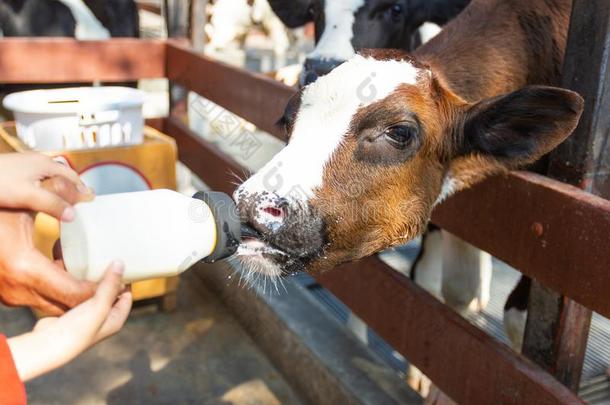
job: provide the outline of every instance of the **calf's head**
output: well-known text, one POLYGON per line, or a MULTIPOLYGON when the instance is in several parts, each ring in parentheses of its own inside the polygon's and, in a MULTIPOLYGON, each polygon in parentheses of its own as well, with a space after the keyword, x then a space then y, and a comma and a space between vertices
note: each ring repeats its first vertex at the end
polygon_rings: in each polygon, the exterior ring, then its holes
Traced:
POLYGON ((414 47, 416 30, 426 21, 442 25, 455 16, 468 4, 470 0, 269 0, 271 7, 285 25, 291 28, 300 27, 311 21, 315 26, 316 48, 306 59, 301 78, 301 85, 309 84, 341 63, 355 55, 356 51, 366 48, 390 48, 410 50, 414 47))
POLYGON ((412 239, 422 232, 434 206, 451 193, 467 187, 492 174, 532 162, 558 145, 573 131, 581 114, 583 101, 575 92, 549 87, 527 87, 512 93, 474 103, 468 103, 453 93, 434 71, 403 54, 375 52, 355 57, 301 90, 290 102, 281 121, 289 140, 288 145, 265 166, 237 189, 234 195, 243 220, 260 232, 259 238, 245 239, 238 251, 244 260, 268 275, 278 275, 304 264, 308 270, 326 269, 347 261, 358 259, 412 239))

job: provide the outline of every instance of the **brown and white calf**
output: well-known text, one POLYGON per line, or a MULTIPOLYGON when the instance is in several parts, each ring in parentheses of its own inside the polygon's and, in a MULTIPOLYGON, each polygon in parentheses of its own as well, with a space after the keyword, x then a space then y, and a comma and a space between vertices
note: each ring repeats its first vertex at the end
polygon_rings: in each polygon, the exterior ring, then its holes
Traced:
POLYGON ((474 184, 489 176, 533 162, 563 141, 576 126, 583 106, 583 98, 570 91, 546 86, 558 83, 566 40, 571 4, 569 0, 475 0, 439 35, 410 55, 396 51, 370 51, 354 57, 303 89, 290 101, 282 120, 289 138, 288 145, 263 168, 239 187, 234 196, 243 218, 261 233, 259 237, 244 240, 238 252, 246 263, 269 276, 278 276, 293 269, 324 270, 345 262, 358 259, 412 239, 423 231, 435 205, 451 194, 474 184))
MULTIPOLYGON (((362 48, 392 48, 412 50, 419 41, 426 42, 440 30, 437 24, 444 25, 469 4, 470 0, 336 0, 330 1, 316 0, 270 0, 271 7, 287 26, 301 26, 308 22, 313 22, 315 29, 316 47, 306 58, 300 78, 301 85, 310 83, 352 57, 362 48), (436 30, 430 33, 431 26, 436 30)), ((470 309, 483 309, 489 300, 492 268, 491 256, 443 231, 438 230, 424 234, 420 253, 409 273, 416 283, 460 312, 470 309)), ((354 314, 349 313, 347 325, 363 342, 368 342, 367 328, 354 314)), ((278 77, 286 82, 285 70, 279 70, 278 77)), ((292 66, 287 68, 288 73, 294 71, 292 66)), ((293 80, 288 80, 288 84, 294 84, 293 80)))

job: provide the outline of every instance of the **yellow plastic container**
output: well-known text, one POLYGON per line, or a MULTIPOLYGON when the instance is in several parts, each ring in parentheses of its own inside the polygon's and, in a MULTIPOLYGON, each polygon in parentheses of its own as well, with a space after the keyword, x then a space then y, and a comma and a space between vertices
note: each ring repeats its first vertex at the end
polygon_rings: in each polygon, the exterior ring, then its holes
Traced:
MULTIPOLYGON (((146 126, 144 130, 144 140, 142 144, 102 148, 43 152, 54 157, 61 156, 81 177, 85 183, 95 189, 97 194, 126 191, 140 191, 150 189, 176 189, 176 169, 177 149, 173 139, 150 127, 146 126), (113 181, 109 182, 110 177, 113 181)), ((178 277, 167 277, 132 283, 134 301, 160 297, 162 310, 170 311, 175 308, 178 277)), ((45 214, 38 214, 35 223, 34 243, 37 248, 51 259, 53 246, 59 237, 59 222, 45 214)), ((29 151, 30 150, 17 136, 14 122, 0 123, 0 153, 29 151)))

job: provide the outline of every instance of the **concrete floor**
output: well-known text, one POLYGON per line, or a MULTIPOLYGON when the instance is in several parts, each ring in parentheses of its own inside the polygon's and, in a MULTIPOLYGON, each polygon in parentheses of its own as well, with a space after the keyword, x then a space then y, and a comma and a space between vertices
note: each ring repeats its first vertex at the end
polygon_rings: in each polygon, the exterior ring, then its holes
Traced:
MULTIPOLYGON (((98 345, 65 367, 26 384, 30 404, 88 404, 230 404, 243 405, 270 404, 299 404, 300 401, 291 388, 214 294, 208 291, 198 278, 188 272, 182 277, 177 311, 171 314, 160 313, 152 306, 135 308, 122 332, 98 345)), ((0 311, 0 331, 10 336, 31 330, 35 320, 28 309, 10 309, 3 307, 0 311)))

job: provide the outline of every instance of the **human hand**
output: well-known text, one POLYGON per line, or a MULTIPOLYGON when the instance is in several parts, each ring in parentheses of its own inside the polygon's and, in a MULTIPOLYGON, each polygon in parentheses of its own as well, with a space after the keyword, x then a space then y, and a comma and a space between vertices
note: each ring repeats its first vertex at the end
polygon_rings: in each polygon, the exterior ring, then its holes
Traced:
POLYGON ((44 318, 37 323, 32 332, 8 339, 8 343, 20 377, 24 382, 64 365, 89 348, 100 341, 118 332, 124 324, 130 311, 132 302, 131 292, 122 288, 123 263, 117 261, 112 263, 107 270, 104 277, 98 286, 94 296, 58 318, 44 318))
MULTIPOLYGON (((77 280, 65 271, 61 262, 52 262, 34 247, 33 241, 34 227, 34 214, 30 212, 6 209, 0 209, 0 237, 3 242, 0 246, 0 302, 13 306, 30 306, 50 315, 58 315, 88 298, 94 293, 95 285, 91 283, 77 280)), ((47 212, 54 212, 60 216, 64 213, 63 205, 93 198, 91 193, 84 194, 78 191, 74 181, 60 176, 54 176, 30 187, 35 189, 34 196, 43 191, 43 196, 53 195, 56 197, 50 197, 51 204, 47 204, 47 212)), ((5 173, 0 172, 0 196, 4 195, 3 190, 10 182, 5 179, 5 173)), ((35 202, 31 204, 25 202, 26 208, 44 208, 44 203, 35 202)), ((50 161, 54 170, 56 166, 71 171, 58 163, 50 161)), ((7 161, 2 159, 9 155, 0 155, 1 166, 6 165, 7 161)), ((22 164, 22 159, 13 160, 13 165, 22 164)), ((32 159, 33 153, 26 160, 32 159)), ((14 202, 16 198, 8 198, 14 202)), ((0 199, 8 200, 4 196, 0 199)))
POLYGON ((28 212, 0 209, 0 270, 0 302, 13 306, 29 306, 40 310, 49 315, 58 315, 92 296, 95 290, 95 284, 85 281, 78 280, 65 271, 61 262, 52 262, 33 246, 34 216, 28 212))
POLYGON ((77 173, 68 167, 55 161, 51 157, 38 153, 10 153, 0 154, 0 207, 18 209, 26 209, 38 212, 44 212, 58 219, 69 221, 74 218, 74 211, 71 205, 79 201, 89 200, 93 197, 91 192, 81 181, 77 173), (46 185, 42 183, 48 179, 52 181, 46 185))

